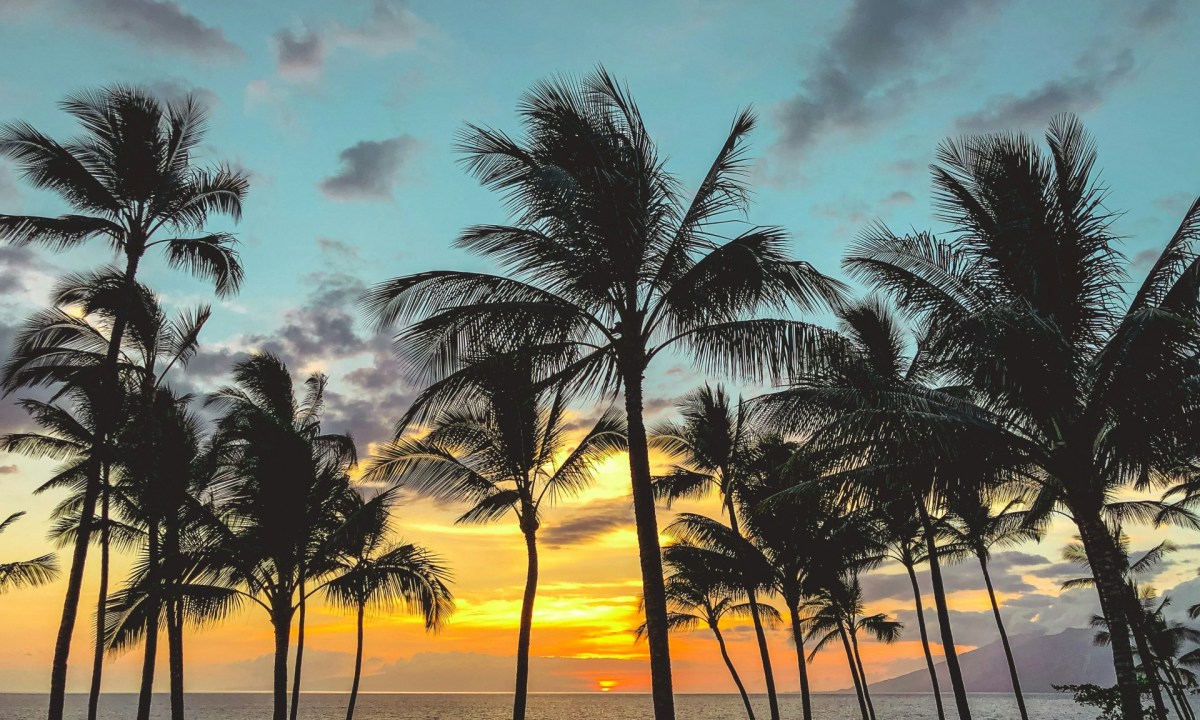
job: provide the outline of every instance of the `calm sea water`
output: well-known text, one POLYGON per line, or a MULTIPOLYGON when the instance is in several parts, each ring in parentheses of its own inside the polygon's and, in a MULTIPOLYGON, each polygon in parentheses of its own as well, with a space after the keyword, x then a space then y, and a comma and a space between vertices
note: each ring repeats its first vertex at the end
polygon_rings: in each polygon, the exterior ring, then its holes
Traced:
MULTIPOLYGON (((510 696, 499 694, 360 694, 355 715, 356 720, 503 720, 511 716, 510 696)), ((652 717, 650 699, 647 695, 621 694, 536 694, 529 697, 528 720, 645 720, 652 717)), ((187 697, 188 720, 261 720, 270 716, 271 698, 265 694, 192 694, 187 697)), ((677 716, 682 720, 737 720, 746 716, 739 698, 734 695, 680 695, 677 699, 677 716)), ((873 696, 879 720, 926 720, 937 718, 931 695, 888 695, 873 696)), ((1032 720, 1091 720, 1096 715, 1074 705, 1068 695, 1027 695, 1027 705, 1032 720)), ((0 720, 36 720, 45 716, 45 695, 0 694, 0 720)), ((304 694, 300 713, 302 720, 341 720, 345 714, 345 694, 304 694)), ((975 720, 1007 720, 1020 717, 1011 696, 1002 694, 975 694, 970 699, 975 720)), ((824 720, 854 720, 859 716, 855 697, 842 695, 817 695, 813 699, 815 717, 824 720)), ((134 715, 136 696, 112 694, 102 698, 100 717, 104 720, 127 720, 134 715)), ((798 718, 802 715, 799 696, 781 696, 783 718, 798 718)), ((84 717, 85 696, 73 695, 69 697, 67 718, 84 717)), ((153 719, 168 718, 167 697, 155 696, 153 719)), ((755 697, 756 715, 768 718, 765 697, 755 697)), ((947 711, 951 711, 953 698, 945 697, 947 711)))

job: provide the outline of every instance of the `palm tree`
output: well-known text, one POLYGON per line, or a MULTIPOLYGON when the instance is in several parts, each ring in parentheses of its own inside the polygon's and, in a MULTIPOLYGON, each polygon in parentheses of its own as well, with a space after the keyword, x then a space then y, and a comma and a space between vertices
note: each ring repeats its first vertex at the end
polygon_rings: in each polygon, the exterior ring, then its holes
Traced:
POLYGON ((972 555, 979 561, 997 627, 1005 653, 1014 692, 1022 720, 1029 720, 1014 658, 1000 612, 988 565, 992 547, 1007 547, 1040 540, 1041 534, 1036 527, 1030 527, 1028 513, 1017 509, 1023 504, 1021 498, 1011 499, 998 510, 994 510, 991 500, 984 494, 962 492, 950 499, 949 506, 952 514, 946 527, 954 541, 960 546, 962 554, 972 555))
POLYGON ((234 365, 234 384, 222 388, 208 397, 208 404, 222 412, 212 443, 216 457, 215 483, 222 489, 218 515, 211 518, 209 531, 219 536, 219 546, 210 553, 210 563, 223 569, 223 580, 267 612, 274 630, 273 720, 285 720, 288 711, 287 692, 289 634, 306 568, 307 550, 314 545, 313 534, 337 526, 328 518, 343 508, 351 491, 347 473, 355 461, 353 443, 347 435, 323 434, 320 420, 326 378, 318 373, 307 378, 305 397, 297 401, 288 369, 276 356, 262 352, 234 365))
POLYGON ((374 521, 366 524, 345 541, 343 550, 333 559, 330 579, 322 584, 320 589, 332 605, 353 611, 356 615, 356 648, 354 673, 345 720, 352 720, 360 683, 364 642, 364 618, 368 607, 387 611, 399 606, 422 617, 426 629, 436 631, 444 624, 455 607, 447 584, 451 575, 441 559, 419 545, 388 542, 390 495, 381 502, 384 512, 372 514, 374 521))
MULTIPOLYGON (((719 495, 734 535, 741 536, 738 514, 742 482, 740 475, 749 460, 748 455, 757 439, 754 414, 740 398, 735 407, 721 385, 714 390, 706 385, 681 398, 676 407, 683 419, 682 423, 665 421, 649 429, 649 445, 682 460, 682 464, 674 465, 667 475, 655 479, 656 494, 669 502, 685 497, 703 497, 715 490, 719 495)), ((772 720, 779 720, 779 709, 773 672, 763 623, 758 610, 757 594, 753 584, 748 584, 745 590, 758 644, 772 720)))
MULTIPOLYGON (((192 164, 192 153, 205 135, 206 112, 194 96, 164 104, 142 89, 116 86, 67 97, 60 106, 83 125, 84 137, 61 144, 21 121, 0 126, 0 154, 14 161, 29 184, 58 193, 76 213, 55 217, 0 215, 0 239, 19 246, 34 243, 62 251, 100 237, 124 259, 122 303, 115 310, 106 358, 108 394, 120 393, 117 377, 118 355, 136 290, 138 268, 146 250, 158 244, 165 252, 167 263, 212 281, 219 296, 237 291, 242 275, 229 233, 204 231, 209 215, 226 214, 237 220, 248 185, 246 174, 226 166, 206 170, 192 164)), ((67 666, 95 505, 101 489, 98 467, 86 490, 80 531, 73 554, 52 668, 49 720, 62 720, 67 666)), ((99 440, 105 442, 110 431, 120 426, 119 417, 101 417, 99 440)))
POLYGON ((452 271, 429 272, 397 278, 375 286, 363 302, 379 327, 390 328, 400 321, 419 320, 399 336, 414 367, 436 376, 455 370, 461 357, 489 343, 568 358, 560 374, 580 387, 624 395, 635 522, 638 537, 655 712, 657 720, 674 718, 665 595, 643 409, 645 376, 652 360, 669 347, 692 356, 700 369, 754 378, 782 378, 821 335, 808 324, 760 318, 761 312, 811 309, 839 299, 842 285, 787 257, 784 234, 775 228, 752 228, 729 240, 722 232, 747 203, 745 139, 756 123, 750 111, 740 113, 708 173, 690 200, 682 196, 679 182, 666 171, 632 97, 601 68, 580 81, 562 80, 539 83, 520 102, 527 137, 521 142, 495 130, 470 125, 459 142, 468 168, 487 186, 504 193, 515 213, 511 225, 480 225, 466 230, 457 243, 508 269, 510 276, 452 271))
MULTIPOLYGON (((726 643, 719 626, 724 618, 748 615, 749 605, 737 603, 737 598, 727 592, 732 584, 738 585, 737 580, 728 576, 726 559, 710 551, 678 542, 664 548, 664 561, 670 570, 665 589, 669 604, 669 625, 672 630, 689 631, 705 625, 713 632, 723 661, 741 697, 749 720, 754 720, 755 716, 747 691, 728 653, 726 643)), ((639 639, 645 635, 646 628, 644 623, 635 630, 639 639)), ((765 611, 769 616, 775 611, 767 606, 760 606, 760 613, 765 611)))
POLYGON ((525 717, 533 610, 538 580, 537 535, 544 505, 578 494, 592 482, 596 462, 626 448, 624 422, 611 409, 571 448, 566 388, 539 382, 531 359, 520 354, 497 354, 468 363, 465 368, 421 395, 415 408, 441 408, 448 402, 443 395, 452 393, 455 404, 430 416, 429 432, 419 440, 400 436, 377 451, 363 477, 369 481, 408 488, 439 500, 470 503, 458 523, 492 523, 512 513, 524 537, 527 551, 527 574, 519 630, 513 718, 519 720, 525 717))
MULTIPOLYGON (((0 594, 23 587, 34 587, 48 583, 55 579, 58 574, 57 560, 53 554, 47 554, 29 560, 0 563, 0 594)), ((24 515, 24 512, 18 512, 10 515, 0 523, 0 533, 7 529, 24 515)))
POLYGON ((924 232, 900 238, 881 226, 870 231, 849 252, 845 266, 855 276, 890 292, 907 312, 930 323, 929 353, 950 382, 969 387, 995 421, 997 435, 1019 450, 1040 486, 1033 507, 1064 509, 1076 523, 1095 574, 1102 608, 1110 623, 1114 661, 1124 718, 1142 718, 1129 622, 1140 612, 1124 578, 1128 565, 1105 522, 1106 498, 1125 487, 1151 488, 1165 483, 1195 447, 1188 443, 1194 357, 1198 348, 1196 287, 1200 272, 1194 244, 1200 235, 1200 200, 1193 205, 1140 286, 1126 301, 1123 286, 1125 266, 1109 229, 1114 215, 1104 205, 1105 190, 1094 178, 1095 145, 1074 116, 1054 118, 1046 135, 1048 154, 1025 135, 989 135, 942 143, 933 175, 939 219, 950 225, 951 240, 942 240, 924 232))

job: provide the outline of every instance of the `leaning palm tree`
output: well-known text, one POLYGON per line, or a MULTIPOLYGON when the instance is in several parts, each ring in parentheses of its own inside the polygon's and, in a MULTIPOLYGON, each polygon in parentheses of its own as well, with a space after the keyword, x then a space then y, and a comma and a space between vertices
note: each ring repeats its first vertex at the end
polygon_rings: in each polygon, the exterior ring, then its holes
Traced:
POLYGON ((457 243, 508 269, 509 276, 441 270, 396 278, 373 287, 363 303, 380 328, 417 320, 398 338, 412 367, 436 376, 455 370, 461 357, 490 343, 564 357, 562 376, 594 392, 623 393, 629 434, 630 474, 641 567, 655 715, 660 720, 674 717, 665 597, 644 416, 645 376, 652 360, 669 348, 693 357, 698 368, 753 378, 783 378, 821 334, 809 324, 761 318, 761 313, 817 308, 840 298, 841 285, 787 255, 785 235, 775 228, 750 228, 732 239, 723 233, 747 204, 745 139, 756 123, 748 110, 738 116, 725 143, 692 197, 684 198, 679 181, 668 173, 628 91, 602 69, 579 81, 565 79, 537 84, 520 102, 527 137, 518 141, 499 131, 470 125, 459 142, 468 167, 485 185, 504 194, 514 212, 513 223, 469 228, 457 243))
POLYGON ((457 520, 464 523, 494 522, 511 514, 524 536, 527 554, 527 574, 520 620, 513 719, 525 718, 532 619, 539 572, 537 538, 545 505, 578 494, 592 482, 596 463, 626 447, 624 423, 616 412, 606 411, 585 435, 573 444, 570 436, 567 397, 564 386, 541 383, 529 358, 520 354, 498 354, 475 360, 445 383, 426 390, 416 403, 440 408, 442 392, 452 392, 458 404, 431 417, 428 434, 418 439, 401 436, 380 448, 370 462, 363 477, 369 481, 408 488, 442 501, 467 502, 470 508, 457 520))
MULTIPOLYGON (((28 183, 59 194, 76 212, 58 217, 0 215, 0 240, 18 245, 39 244, 63 251, 99 237, 123 258, 124 302, 115 310, 107 355, 107 392, 119 393, 116 365, 136 287, 139 266, 147 249, 160 245, 169 264, 213 281, 218 295, 236 292, 243 275, 229 233, 204 231, 210 215, 227 214, 237 220, 248 185, 246 174, 230 167, 200 168, 192 163, 192 154, 204 137, 206 113, 194 95, 165 105, 143 89, 116 86, 67 97, 60 106, 83 126, 84 136, 61 144, 24 122, 13 122, 0 127, 0 154, 14 161, 28 183)), ((62 719, 68 658, 95 506, 101 488, 98 471, 89 483, 80 517, 83 524, 73 554, 52 668, 48 720, 62 719)), ((105 443, 109 432, 121 425, 118 417, 103 417, 100 438, 105 443)))
MULTIPOLYGON (((1027 712, 1015 660, 1003 622, 990 573, 989 564, 992 548, 1007 547, 1040 540, 1042 534, 1036 526, 1029 523, 1028 513, 1018 509, 1024 502, 1019 498, 1011 499, 997 509, 993 507, 992 499, 978 492, 962 492, 951 498, 948 504, 952 513, 945 527, 961 555, 973 556, 978 560, 1008 665, 1011 682, 1022 720, 1029 720, 1027 712)), ((945 549, 948 555, 953 556, 955 549, 945 549)))
MULTIPOLYGON (((743 485, 741 475, 746 469, 754 445, 758 439, 754 413, 741 398, 734 404, 720 384, 714 389, 707 384, 678 400, 676 407, 683 422, 665 421, 651 427, 649 435, 649 445, 664 451, 679 462, 665 475, 655 479, 656 495, 670 502, 683 497, 700 498, 714 491, 719 495, 734 536, 742 536, 738 515, 743 485)), ((765 630, 758 609, 757 593, 753 584, 748 584, 745 590, 760 653, 771 719, 779 720, 779 706, 765 630)))
MULTIPOLYGON (((905 310, 931 326, 928 353, 950 382, 969 388, 981 407, 992 414, 997 435, 1019 450, 1040 487, 1033 508, 1061 508, 1076 522, 1094 571, 1101 605, 1110 625, 1114 666, 1125 719, 1143 718, 1129 626, 1141 613, 1125 579, 1128 565, 1105 521, 1106 499, 1124 488, 1162 486, 1194 455, 1194 360, 1200 347, 1198 285, 1200 278, 1200 200, 1194 203, 1141 284, 1128 295, 1124 291, 1126 264, 1115 246, 1105 189, 1095 177, 1096 148, 1077 118, 1062 115, 1053 119, 1046 135, 1048 154, 1027 136, 1011 134, 979 136, 943 143, 932 171, 939 219, 949 225, 949 241, 924 232, 901 237, 880 226, 868 232, 849 252, 845 266, 855 276, 891 293, 905 310)), ((1126 505, 1123 520, 1145 517, 1135 505, 1126 505)), ((1152 680, 1158 712, 1165 711, 1152 680)))
MULTIPOLYGON (((0 594, 23 587, 34 587, 48 583, 55 579, 58 574, 57 560, 53 554, 47 554, 29 560, 0 563, 0 594)), ((7 529, 24 515, 24 512, 17 512, 9 516, 0 523, 0 533, 7 529)))
POLYGON ((332 559, 331 578, 322 584, 320 589, 331 605, 353 611, 356 616, 356 648, 354 672, 345 720, 352 720, 359 690, 364 643, 364 617, 369 608, 388 612, 399 605, 409 613, 421 616, 426 630, 436 631, 444 624, 455 608, 448 585, 450 574, 442 560, 420 545, 389 542, 390 518, 386 511, 390 506, 390 500, 386 499, 381 503, 386 512, 370 514, 373 521, 361 525, 353 524, 340 552, 332 559))
MULTIPOLYGON (((724 636, 719 626, 726 617, 746 616, 749 611, 748 605, 737 603, 737 597, 729 593, 730 586, 740 584, 726 572, 728 565, 725 558, 718 556, 714 552, 681 543, 664 547, 664 561, 671 572, 667 575, 665 589, 669 604, 669 625, 672 630, 689 631, 706 625, 715 637, 723 661, 740 695, 749 720, 755 720, 754 710, 743 682, 728 653, 724 636)), ((769 606, 761 606, 759 612, 767 612, 768 616, 778 619, 769 606)), ((644 637, 646 628, 644 623, 635 630, 638 638, 644 637)))

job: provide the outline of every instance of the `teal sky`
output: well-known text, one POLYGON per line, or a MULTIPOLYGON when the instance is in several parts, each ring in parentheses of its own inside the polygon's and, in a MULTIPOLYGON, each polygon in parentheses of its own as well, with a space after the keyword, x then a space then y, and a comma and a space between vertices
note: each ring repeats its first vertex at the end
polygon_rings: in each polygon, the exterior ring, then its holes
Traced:
MULTIPOLYGON (((1103 177, 1133 275, 1144 272, 1200 189, 1200 96, 1195 91, 1200 5, 1190 0, 852 0, 823 2, 663 0, 589 2, 370 1, 126 0, 0 0, 0 122, 21 119, 60 139, 77 130, 55 104, 69 93, 114 83, 140 84, 167 98, 194 91, 211 106, 211 128, 201 161, 233 163, 253 174, 244 220, 237 227, 247 279, 240 296, 217 303, 206 286, 149 261, 141 276, 174 307, 214 302, 202 352, 179 385, 201 391, 221 381, 234 359, 254 348, 278 351, 297 372, 321 369, 332 374, 328 429, 351 430, 362 445, 383 439, 413 394, 391 359, 387 338, 372 335, 357 319, 354 302, 366 286, 389 277, 432 269, 484 269, 480 261, 449 247, 462 227, 505 219, 503 205, 462 170, 452 147, 467 121, 518 133, 517 100, 531 84, 557 74, 583 74, 599 64, 627 81, 672 171, 691 185, 705 172, 740 107, 756 108, 753 224, 780 225, 792 233, 795 255, 836 276, 844 249, 867 224, 878 219, 898 231, 932 228, 927 167, 939 141, 949 136, 997 130, 1040 133, 1056 112, 1080 114, 1098 142, 1103 177)), ((45 300, 50 283, 62 270, 92 266, 108 258, 99 246, 59 255, 0 246, 0 342, 5 348, 17 323, 45 300)), ((0 456, 0 511, 31 510, 14 552, 40 547, 50 500, 29 498, 46 465, 0 456)), ((0 159, 0 213, 51 214, 64 210, 56 198, 26 187, 9 164, 0 159)), ((651 377, 654 412, 702 379, 668 360, 651 377)), ((0 402, 0 433, 19 428, 24 419, 8 399, 0 402)), ((1171 584, 1192 576, 1190 569, 1174 571, 1171 584)), ((1056 557, 1059 536, 1043 551, 1056 557)))

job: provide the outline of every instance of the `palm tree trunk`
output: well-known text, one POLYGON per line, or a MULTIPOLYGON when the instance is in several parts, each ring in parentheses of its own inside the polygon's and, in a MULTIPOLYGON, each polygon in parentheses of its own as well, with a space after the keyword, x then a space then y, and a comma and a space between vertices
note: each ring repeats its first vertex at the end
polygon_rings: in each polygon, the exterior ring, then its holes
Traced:
POLYGON ((917 506, 923 528, 930 567, 931 586, 934 596, 945 659, 955 698, 959 720, 971 720, 971 713, 960 666, 955 648, 946 595, 938 558, 935 535, 932 522, 923 502, 918 502, 917 506))
POLYGON ((945 720, 945 714, 940 691, 940 683, 937 676, 935 663, 932 656, 924 614, 922 598, 914 566, 912 562, 905 562, 904 565, 909 576, 914 598, 919 633, 930 679, 939 720, 945 720))
POLYGON ((747 714, 748 720, 756 720, 751 703, 743 683, 727 651, 725 642, 717 624, 710 622, 710 626, 718 642, 721 655, 724 662, 737 688, 744 705, 747 714))
POLYGON ((675 716, 672 689, 671 667, 667 623, 667 611, 662 563, 648 451, 647 435, 643 417, 643 377, 644 359, 639 359, 631 369, 623 373, 627 421, 628 445, 633 502, 643 588, 643 603, 651 668, 652 690, 655 720, 674 720, 675 716))
POLYGON ((863 684, 857 669, 848 636, 842 623, 839 620, 838 630, 844 649, 854 685, 860 710, 862 720, 871 720, 863 692, 863 684))
POLYGON ((522 603, 516 663, 516 673, 513 712, 513 720, 525 720, 529 673, 529 661, 532 621, 537 588, 539 570, 535 531, 527 529, 524 533, 527 549, 527 576, 522 603))
POLYGON ((101 561, 96 616, 96 632, 92 673, 88 699, 87 720, 96 720, 103 672, 105 649, 104 643, 110 559, 110 530, 109 526, 110 502, 108 483, 108 469, 106 464, 101 471, 102 482, 100 499, 102 524, 100 541, 101 561))
MULTIPOLYGON (((100 488, 102 467, 97 463, 96 471, 88 473, 81 511, 77 538, 73 549, 72 560, 52 663, 48 720, 62 720, 64 711, 67 674, 71 643, 81 594, 82 581, 94 515, 100 488)), ((135 254, 128 257, 124 281, 122 306, 115 315, 107 349, 105 381, 110 383, 113 397, 120 391, 117 371, 120 348, 136 288, 136 276, 141 255, 135 254)), ((107 442, 108 429, 116 426, 115 410, 116 404, 107 404, 102 401, 107 393, 102 393, 101 411, 97 414, 95 440, 91 449, 94 458, 100 457, 107 442)))
MULTIPOLYGON (((763 670, 771 720, 779 720, 780 716, 778 700, 769 650, 757 599, 757 593, 752 586, 747 585, 745 589, 758 645, 763 670)), ((726 504, 729 515, 731 528, 736 536, 741 538, 735 507, 731 495, 726 493, 726 504)))
POLYGON ((999 609, 985 556, 980 555, 979 559, 986 587, 1008 665, 1012 685, 1022 720, 1028 720, 1029 716, 1025 705, 1015 661, 999 609))
POLYGON ((854 659, 862 684, 863 694, 871 720, 877 720, 871 697, 869 691, 869 684, 862 661, 857 640, 857 632, 853 624, 849 624, 849 629, 848 633, 850 637, 854 659))
POLYGON ((288 658, 289 638, 292 614, 291 595, 275 600, 272 615, 272 620, 275 638, 275 645, 273 675, 273 720, 287 720, 288 703, 287 690, 288 658))
MULTIPOLYGON (((1129 583, 1123 583, 1124 605, 1128 610, 1131 634, 1138 654, 1141 658, 1144 671, 1158 717, 1167 718, 1167 712, 1162 691, 1162 682, 1159 670, 1160 664, 1156 655, 1150 646, 1145 625, 1145 617, 1143 608, 1134 588, 1129 583)), ((1116 543, 1106 543, 1108 551, 1122 563, 1127 564, 1116 543)))
POLYGON ((796 647, 798 664, 802 705, 803 720, 812 720, 811 695, 803 640, 802 625, 798 607, 798 603, 788 602, 793 639, 796 647))
POLYGON ((293 671, 293 681, 290 712, 290 720, 297 720, 300 694, 305 634, 306 604, 304 572, 302 568, 299 586, 299 612, 297 620, 298 627, 295 660, 293 671))
POLYGON ((147 613, 143 664, 137 712, 136 716, 137 720, 149 720, 151 707, 157 650, 159 618, 161 614, 159 584, 161 577, 159 562, 158 521, 152 514, 147 527, 148 570, 147 613))
POLYGON ((352 720, 360 684, 364 641, 364 625, 365 603, 360 602, 357 610, 356 633, 356 651, 354 672, 351 690, 347 708, 346 720, 352 720))
POLYGON ((1088 517, 1076 514, 1077 523, 1086 554, 1094 577, 1103 614, 1107 621, 1117 683, 1121 698, 1122 716, 1127 720, 1141 720, 1143 716, 1139 687, 1130 638, 1130 633, 1123 600, 1125 583, 1120 566, 1105 548, 1112 536, 1098 515, 1088 517))
POLYGON ((182 601, 178 598, 174 598, 170 604, 170 608, 168 616, 168 642, 171 720, 185 720, 184 687, 183 626, 183 614, 182 601))

